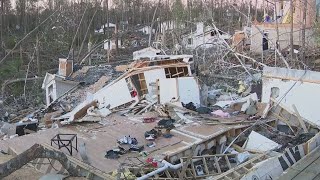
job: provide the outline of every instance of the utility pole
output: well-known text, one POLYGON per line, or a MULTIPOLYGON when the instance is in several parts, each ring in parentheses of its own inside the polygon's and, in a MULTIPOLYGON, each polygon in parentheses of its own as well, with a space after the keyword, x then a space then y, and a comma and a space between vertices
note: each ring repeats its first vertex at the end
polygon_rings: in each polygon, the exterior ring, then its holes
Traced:
POLYGON ((303 14, 302 29, 302 37, 301 52, 301 61, 305 63, 308 67, 309 62, 305 59, 306 52, 305 54, 306 48, 306 44, 305 46, 306 40, 305 38, 306 34, 306 19, 307 3, 308 5, 307 0, 304 0, 303 10, 303 14))
POLYGON ((290 40, 290 51, 291 61, 293 61, 294 56, 293 41, 293 22, 294 24, 293 20, 294 22, 293 13, 294 8, 293 5, 293 0, 290 0, 290 11, 291 21, 291 25, 290 40))

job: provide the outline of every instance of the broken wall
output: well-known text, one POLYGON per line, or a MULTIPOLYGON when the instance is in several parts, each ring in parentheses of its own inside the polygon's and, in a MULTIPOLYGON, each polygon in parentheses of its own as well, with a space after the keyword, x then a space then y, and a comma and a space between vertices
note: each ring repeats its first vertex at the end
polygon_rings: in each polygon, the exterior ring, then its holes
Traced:
POLYGON ((125 104, 135 99, 133 98, 132 98, 128 88, 126 80, 124 78, 107 87, 105 87, 103 88, 93 95, 93 99, 98 101, 100 103, 99 108, 105 107, 110 105, 110 107, 109 109, 125 104))
POLYGON ((160 103, 163 104, 169 102, 173 99, 179 99, 180 102, 182 102, 186 104, 192 102, 197 106, 201 105, 200 104, 200 88, 198 84, 198 83, 194 77, 183 77, 179 78, 161 79, 159 80, 160 92, 160 103))
MULTIPOLYGON (((250 50, 255 53, 262 53, 263 49, 263 34, 260 33, 259 28, 263 33, 267 33, 267 36, 269 40, 268 45, 269 50, 270 48, 274 49, 276 44, 277 38, 277 33, 276 26, 275 24, 265 23, 266 24, 261 24, 254 26, 252 26, 251 35, 251 43, 250 50)), ((279 24, 278 31, 279 29, 279 40, 280 50, 282 50, 290 45, 290 34, 291 30, 290 28, 290 24, 279 24)), ((317 45, 314 39, 313 33, 314 33, 312 29, 306 29, 306 42, 309 47, 313 47, 317 45)), ((299 26, 295 26, 293 30, 294 31, 293 35, 294 45, 301 45, 301 27, 299 26)))
POLYGON ((290 69, 283 68, 269 67, 265 67, 263 71, 263 75, 262 82, 263 80, 262 102, 265 103, 269 103, 271 97, 277 100, 278 103, 281 99, 281 103, 285 106, 288 111, 294 112, 292 105, 296 106, 301 116, 308 122, 313 125, 320 127, 320 115, 319 106, 320 98, 319 94, 320 90, 320 72, 290 69))
POLYGON ((73 88, 74 88, 74 86, 78 83, 69 83, 61 81, 56 81, 56 94, 57 98, 61 97, 62 96, 67 92, 73 88))
POLYGON ((157 84, 156 84, 158 79, 165 79, 166 77, 164 69, 155 69, 153 70, 147 71, 144 73, 148 90, 148 92, 149 96, 154 97, 152 96, 157 95, 157 84))

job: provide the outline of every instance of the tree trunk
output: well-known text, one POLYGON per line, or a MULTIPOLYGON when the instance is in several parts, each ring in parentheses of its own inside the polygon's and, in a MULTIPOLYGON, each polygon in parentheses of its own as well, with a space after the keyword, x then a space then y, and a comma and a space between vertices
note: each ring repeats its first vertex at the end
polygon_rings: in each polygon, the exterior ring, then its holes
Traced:
POLYGON ((291 61, 293 62, 294 55, 293 44, 293 22, 294 24, 293 19, 293 9, 294 11, 293 4, 293 0, 290 0, 290 11, 291 21, 291 25, 290 40, 290 53, 291 61))
POLYGON ((306 48, 306 38, 305 40, 306 34, 306 20, 307 8, 307 4, 308 6, 307 0, 302 0, 304 1, 303 12, 302 30, 302 39, 301 50, 302 48, 301 53, 301 61, 307 65, 308 67, 309 63, 308 61, 306 61, 305 56, 306 52, 305 54, 306 48))
POLYGON ((40 57, 39 48, 39 38, 37 34, 36 41, 36 56, 37 70, 37 75, 40 76, 41 76, 42 71, 41 73, 41 66, 40 59, 39 55, 40 57))
POLYGON ((4 0, 1 0, 1 10, 0 15, 1 13, 0 24, 1 24, 0 31, 0 48, 2 48, 3 37, 4 25, 4 0))

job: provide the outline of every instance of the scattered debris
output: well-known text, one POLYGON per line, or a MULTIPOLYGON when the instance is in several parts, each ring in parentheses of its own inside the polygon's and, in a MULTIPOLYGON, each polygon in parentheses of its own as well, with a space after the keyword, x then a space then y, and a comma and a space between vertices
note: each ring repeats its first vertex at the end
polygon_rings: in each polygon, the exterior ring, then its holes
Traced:
MULTIPOLYGON (((47 74, 42 86, 46 89, 47 107, 26 115, 13 123, 1 122, 1 138, 7 141, 19 140, 20 136, 33 139, 38 134, 50 136, 50 140, 42 140, 46 142, 51 141, 52 146, 58 146, 59 152, 79 163, 98 168, 107 169, 108 177, 143 179, 162 177, 167 178, 205 178, 220 179, 224 177, 241 179, 256 176, 260 178, 266 177, 266 173, 256 174, 260 171, 267 172, 262 165, 267 166, 272 178, 278 178, 284 170, 299 161, 297 153, 302 157, 318 147, 319 131, 316 117, 317 113, 314 107, 310 108, 301 100, 305 93, 312 93, 316 88, 317 72, 280 68, 264 67, 263 74, 255 73, 231 83, 226 81, 223 85, 219 82, 211 86, 199 81, 194 73, 193 57, 188 55, 165 55, 162 50, 150 48, 135 52, 135 62, 128 64, 85 66, 78 70, 73 68, 73 63, 68 60, 61 60, 60 75, 47 74), (100 143, 104 143, 104 149, 94 148, 100 143)), ((6 121, 10 121, 10 114, 5 112, 4 117, 6 121)), ((211 33, 218 32, 211 29, 211 33)), ((59 171, 63 172, 64 166, 59 171)))

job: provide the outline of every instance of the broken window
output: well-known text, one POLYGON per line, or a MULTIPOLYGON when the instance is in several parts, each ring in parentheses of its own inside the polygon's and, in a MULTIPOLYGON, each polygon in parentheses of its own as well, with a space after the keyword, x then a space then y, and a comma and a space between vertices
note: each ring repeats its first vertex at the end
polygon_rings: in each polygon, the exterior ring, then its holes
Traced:
POLYGON ((144 73, 139 73, 141 74, 134 75, 131 77, 131 81, 135 87, 137 92, 139 96, 144 96, 142 95, 148 94, 148 90, 145 78, 144 73))
POLYGON ((193 39, 192 38, 188 38, 188 45, 192 45, 193 43, 193 39))
POLYGON ((188 67, 168 67, 170 68, 165 68, 166 79, 167 78, 172 78, 185 77, 189 75, 188 71, 188 67))

